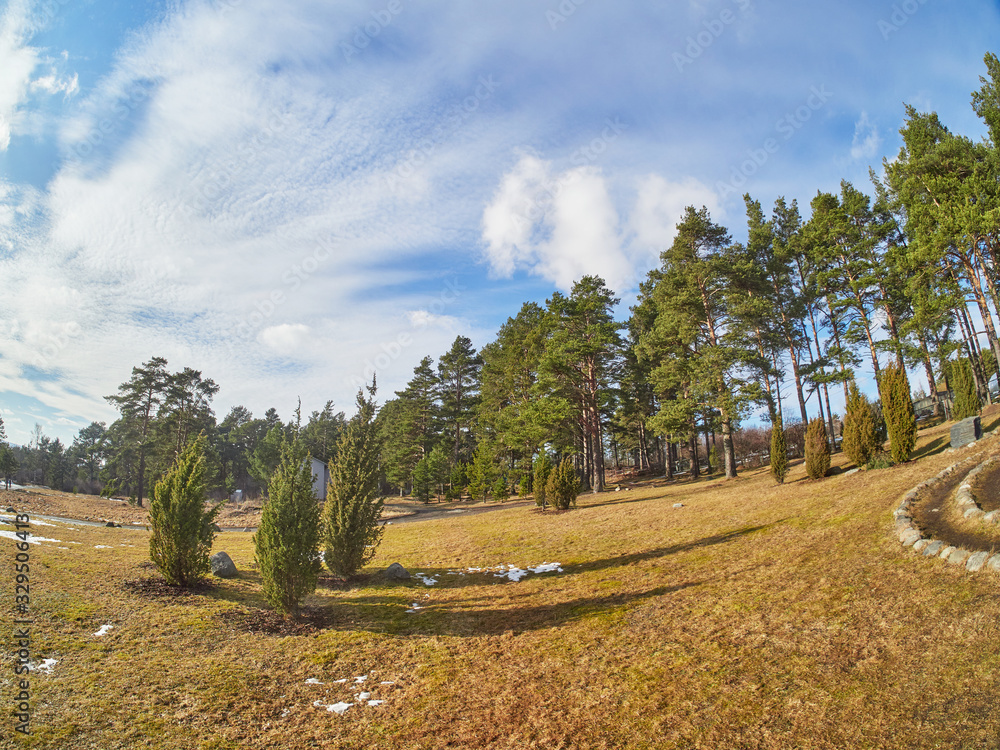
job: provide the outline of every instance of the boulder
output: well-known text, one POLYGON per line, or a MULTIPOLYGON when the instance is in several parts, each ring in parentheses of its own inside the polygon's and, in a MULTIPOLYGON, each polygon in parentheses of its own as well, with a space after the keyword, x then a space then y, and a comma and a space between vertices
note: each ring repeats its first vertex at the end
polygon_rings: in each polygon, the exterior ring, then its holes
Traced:
POLYGON ((966 569, 971 572, 977 572, 982 569, 990 555, 990 553, 983 551, 979 551, 970 556, 966 563, 966 569))
POLYGON ((947 559, 950 564, 964 566, 966 562, 971 555, 971 551, 959 548, 957 548, 949 555, 947 559))
POLYGON ((923 551, 923 556, 933 557, 938 555, 941 551, 944 545, 944 543, 940 540, 932 540, 923 551))
POLYGON ((384 578, 391 581, 402 581, 410 579, 410 574, 400 563, 392 563, 383 573, 384 578))
POLYGON ((224 578, 232 578, 236 576, 238 572, 234 563, 228 554, 223 550, 211 556, 210 561, 212 574, 217 577, 224 578))

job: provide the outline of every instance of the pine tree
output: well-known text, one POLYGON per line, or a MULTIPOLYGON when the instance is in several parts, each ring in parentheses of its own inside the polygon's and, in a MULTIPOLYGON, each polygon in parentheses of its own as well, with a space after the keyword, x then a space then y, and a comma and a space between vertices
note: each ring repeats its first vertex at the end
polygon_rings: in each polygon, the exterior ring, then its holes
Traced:
POLYGON ((848 395, 845 412, 842 447, 846 456, 858 467, 866 466, 877 454, 881 448, 876 417, 872 406, 865 395, 861 393, 853 379, 848 383, 848 395))
POLYGON ((150 542, 150 558, 171 585, 189 587, 201 580, 210 570, 209 556, 215 535, 214 522, 222 504, 206 509, 205 470, 204 450, 207 440, 202 433, 187 445, 165 476, 155 486, 149 513, 152 535, 150 542))
POLYGON ((830 449, 823 419, 818 417, 808 423, 805 438, 805 459, 807 476, 812 479, 819 479, 825 477, 831 465, 830 449))
POLYGON ((915 446, 917 430, 915 413, 913 407, 907 375, 904 368, 897 365, 889 365, 883 370, 879 379, 879 388, 882 404, 882 412, 885 419, 890 443, 890 451, 893 462, 900 463, 907 461, 915 446))
POLYGON ((426 504, 430 502, 430 498, 432 485, 431 471, 428 457, 426 455, 418 461, 413 470, 411 479, 412 487, 412 496, 426 504))
POLYGON ((502 472, 498 472, 495 480, 492 486, 491 494, 495 500, 502 502, 509 498, 510 494, 506 475, 502 472))
POLYGON ((774 478, 779 484, 783 484, 788 472, 787 446, 782 422, 780 414, 772 426, 770 452, 770 467, 771 473, 774 478))
POLYGON ((357 396, 358 413, 350 420, 337 445, 336 459, 330 468, 330 479, 322 515, 322 528, 325 562, 332 573, 345 579, 355 574, 375 556, 384 528, 378 523, 384 501, 378 496, 379 458, 381 447, 380 434, 375 422, 374 380, 367 399, 360 389, 357 396))
POLYGON ((313 492, 313 478, 310 461, 304 448, 297 437, 283 446, 279 463, 268 485, 268 498, 264 505, 259 529, 253 537, 256 559, 261 573, 265 598, 279 611, 294 616, 298 615, 300 601, 315 590, 321 565, 318 550, 320 538, 320 515, 319 506, 313 492))
POLYGON ((959 421, 969 417, 978 416, 981 410, 981 403, 975 387, 971 364, 968 359, 961 358, 951 363, 951 380, 954 391, 954 404, 952 414, 954 420, 959 421))

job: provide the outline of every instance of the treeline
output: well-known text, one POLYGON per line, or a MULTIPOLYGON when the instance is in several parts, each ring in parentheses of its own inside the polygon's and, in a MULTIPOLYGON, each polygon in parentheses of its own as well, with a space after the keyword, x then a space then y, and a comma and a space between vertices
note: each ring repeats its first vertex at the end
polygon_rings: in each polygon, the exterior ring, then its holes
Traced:
MULTIPOLYGON (((530 492, 536 462, 570 459, 584 488, 603 489, 606 463, 696 476, 717 466, 733 477, 742 460, 759 460, 769 441, 752 429, 740 443, 741 422, 761 407, 771 423, 798 428, 785 444, 801 446, 804 425, 817 418, 831 446, 840 431, 830 389, 841 389, 844 404, 859 368, 870 369, 881 389, 885 373, 892 374, 894 399, 911 388, 904 373, 915 370, 926 378, 930 412, 950 418, 953 392, 959 417, 989 403, 1000 360, 998 272, 1000 263, 1000 61, 986 54, 987 73, 971 102, 990 134, 980 142, 951 132, 932 114, 906 107, 900 153, 871 175, 871 195, 844 180, 836 193, 817 192, 803 218, 796 202, 777 198, 769 213, 751 195, 745 195, 747 242, 739 242, 703 208, 687 207, 673 242, 646 278, 625 322, 613 319, 618 299, 599 277, 585 276, 565 295, 556 291, 543 305, 528 301, 479 352, 461 335, 443 355, 421 359, 408 383, 381 407, 375 420, 383 445, 379 466, 381 490, 429 498, 470 492, 477 500, 530 492)), ((277 467, 282 442, 297 433, 311 455, 329 462, 346 422, 329 402, 323 410, 284 424, 272 408, 260 419, 238 405, 217 425, 210 405, 218 386, 190 368, 172 374, 161 357, 139 366, 109 399, 122 415, 106 429, 98 422, 84 429, 69 449, 38 435, 14 457, 28 480, 138 497, 166 470, 190 436, 205 432, 209 483, 218 493, 260 490, 277 467)))

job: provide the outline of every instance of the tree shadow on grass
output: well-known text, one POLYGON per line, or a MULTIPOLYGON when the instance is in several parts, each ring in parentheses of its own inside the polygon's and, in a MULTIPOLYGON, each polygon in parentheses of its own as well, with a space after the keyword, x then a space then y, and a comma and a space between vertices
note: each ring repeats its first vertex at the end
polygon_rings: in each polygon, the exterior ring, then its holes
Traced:
POLYGON ((946 439, 944 435, 929 442, 921 448, 913 452, 908 460, 912 461, 942 453, 950 444, 950 438, 946 439))

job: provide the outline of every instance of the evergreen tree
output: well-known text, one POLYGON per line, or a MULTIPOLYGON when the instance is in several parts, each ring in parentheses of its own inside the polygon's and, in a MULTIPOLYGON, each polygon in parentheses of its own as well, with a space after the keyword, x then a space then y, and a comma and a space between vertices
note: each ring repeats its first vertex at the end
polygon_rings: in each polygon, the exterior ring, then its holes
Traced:
POLYGON ((358 412, 349 422, 338 443, 336 458, 330 469, 330 479, 322 515, 325 564, 336 575, 345 579, 355 574, 375 556, 384 528, 378 523, 384 501, 378 496, 379 460, 381 449, 381 437, 375 421, 375 381, 368 389, 368 398, 359 390, 357 397, 358 412))
POLYGON ((818 479, 825 477, 831 465, 830 447, 827 438, 825 425, 822 418, 815 418, 808 423, 805 436, 805 457, 806 471, 809 478, 818 479))
POLYGON ((567 456, 559 465, 554 467, 548 476, 546 491, 546 499, 556 510, 566 510, 571 506, 576 507, 576 499, 580 489, 580 483, 571 459, 567 456))
POLYGON ((772 426, 771 434, 770 455, 770 470, 773 477, 779 484, 783 484, 788 472, 787 446, 782 421, 779 415, 772 426))
POLYGON ((214 524, 221 505, 206 509, 205 460, 204 456, 206 437, 202 434, 189 443, 175 461, 174 465, 155 486, 149 512, 152 535, 150 542, 150 558, 171 585, 189 587, 200 581, 210 570, 209 556, 215 535, 214 524))
POLYGON ((429 457, 425 456, 418 461, 413 470, 411 482, 412 482, 412 496, 424 503, 429 503, 432 489, 432 482, 431 471, 429 463, 429 457))
POLYGON ((537 506, 544 508, 548 504, 547 491, 547 483, 553 467, 546 452, 542 450, 536 460, 534 466, 533 476, 534 498, 537 506))
POLYGON ((479 398, 481 359, 468 337, 458 336, 449 351, 438 360, 438 389, 441 401, 440 412, 444 441, 451 446, 451 463, 470 459, 473 451, 472 446, 471 428, 479 398))
POLYGON ((496 478, 492 486, 491 492, 493 499, 502 502, 509 498, 510 494, 506 475, 502 471, 497 473, 496 478))
POLYGON ((907 461, 915 446, 917 430, 915 413, 913 407, 908 380, 905 369, 898 365, 890 365, 884 369, 879 380, 879 389, 882 405, 882 412, 885 420, 889 438, 892 461, 899 464, 907 461))
POLYGON ((951 380, 954 391, 954 404, 952 414, 953 419, 957 421, 979 415, 982 407, 975 385, 970 362, 965 357, 951 362, 951 380))
POLYGON ((492 452, 486 440, 481 440, 477 448, 472 465, 469 468, 469 493, 472 500, 482 500, 485 504, 495 483, 496 470, 494 464, 492 452))
POLYGON ((853 379, 848 384, 848 395, 843 426, 842 447, 845 455, 858 467, 866 466, 880 451, 881 445, 875 411, 865 395, 861 393, 853 379))
POLYGON ((280 424, 271 427, 257 444, 249 460, 249 470, 254 479, 263 486, 267 486, 281 460, 282 447, 288 439, 288 435, 284 426, 280 424))
POLYGON ((315 590, 321 565, 318 550, 320 538, 320 509, 313 492, 313 476, 309 459, 304 446, 299 440, 284 443, 278 465, 269 482, 267 500, 264 505, 259 528, 253 537, 256 558, 262 577, 264 594, 271 605, 287 615, 297 616, 301 601, 315 590))

